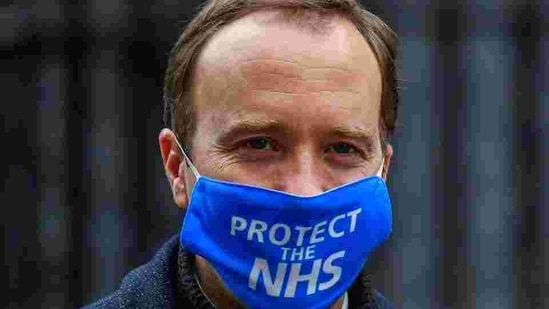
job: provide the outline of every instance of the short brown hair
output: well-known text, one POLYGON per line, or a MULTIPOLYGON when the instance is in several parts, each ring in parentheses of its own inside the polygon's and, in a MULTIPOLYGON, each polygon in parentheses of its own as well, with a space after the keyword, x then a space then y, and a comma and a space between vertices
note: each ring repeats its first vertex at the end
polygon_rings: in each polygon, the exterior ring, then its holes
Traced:
MULTIPOLYGON (((187 93, 190 88, 192 67, 206 41, 225 25, 252 12, 262 10, 291 10, 297 12, 312 11, 321 15, 338 14, 351 21, 362 35, 374 52, 380 69, 382 80, 382 96, 380 130, 383 143, 387 137, 391 137, 394 131, 399 103, 395 65, 396 41, 396 36, 389 26, 376 16, 365 9, 355 0, 212 0, 207 2, 197 15, 188 25, 181 35, 172 49, 165 75, 164 88, 164 117, 165 125, 174 129, 175 133, 186 148, 190 148, 190 143, 194 126, 192 106, 187 93)), ((292 14, 293 18, 300 22, 316 14, 292 14)), ((315 22, 310 20, 304 22, 315 22)))

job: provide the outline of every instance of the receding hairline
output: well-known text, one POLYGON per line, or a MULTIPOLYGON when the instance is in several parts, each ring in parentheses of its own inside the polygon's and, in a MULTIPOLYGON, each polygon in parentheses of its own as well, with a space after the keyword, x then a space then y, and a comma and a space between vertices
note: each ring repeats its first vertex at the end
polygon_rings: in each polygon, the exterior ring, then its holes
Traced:
POLYGON ((284 22, 292 24, 295 26, 299 26, 298 29, 306 31, 313 35, 320 34, 324 34, 330 31, 333 27, 334 18, 341 17, 341 14, 337 12, 325 12, 302 8, 265 8, 252 12, 248 15, 260 12, 273 12, 274 14, 273 22, 284 22))
MULTIPOLYGON (((287 28, 310 37, 315 40, 319 37, 327 38, 335 32, 345 32, 340 38, 344 36, 349 48, 354 47, 353 58, 366 55, 375 65, 379 74, 381 74, 381 65, 375 52, 368 42, 349 18, 342 14, 331 12, 318 12, 307 9, 267 8, 254 11, 239 17, 216 31, 204 44, 197 53, 195 60, 191 66, 190 71, 194 71, 202 67, 204 58, 223 58, 223 63, 227 64, 227 56, 224 52, 232 53, 226 49, 227 45, 240 46, 240 37, 235 37, 235 33, 231 31, 237 28, 236 36, 240 36, 242 28, 258 26, 255 30, 262 32, 269 27, 287 26, 287 28), (364 49, 355 50, 356 42, 363 44, 364 49), (316 26, 318 22, 322 26, 316 26)), ((192 72, 188 77, 189 84, 187 90, 191 90, 195 82, 192 72)), ((253 29, 245 35, 252 37, 256 34, 253 29)), ((246 50, 242 51, 240 60, 245 60, 246 50)), ((265 54, 269 54, 271 50, 265 44, 265 54)), ((346 46, 338 44, 338 47, 346 46)))

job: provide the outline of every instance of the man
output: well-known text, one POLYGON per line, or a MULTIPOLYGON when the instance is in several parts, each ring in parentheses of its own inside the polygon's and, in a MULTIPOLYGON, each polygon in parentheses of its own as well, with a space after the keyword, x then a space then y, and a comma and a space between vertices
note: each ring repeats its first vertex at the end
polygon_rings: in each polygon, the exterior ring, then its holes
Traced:
POLYGON ((291 0, 269 1, 218 0, 209 2, 189 25, 174 47, 166 75, 165 96, 167 118, 173 130, 163 129, 159 136, 161 154, 175 204, 186 214, 181 233, 166 244, 151 262, 131 272, 124 280, 119 290, 89 307, 276 308, 287 306, 294 308, 388 308, 391 304, 365 280, 361 272, 368 254, 388 237, 391 229, 390 205, 384 184, 393 151, 386 141, 394 129, 398 99, 394 66, 394 34, 383 22, 351 0, 291 0))

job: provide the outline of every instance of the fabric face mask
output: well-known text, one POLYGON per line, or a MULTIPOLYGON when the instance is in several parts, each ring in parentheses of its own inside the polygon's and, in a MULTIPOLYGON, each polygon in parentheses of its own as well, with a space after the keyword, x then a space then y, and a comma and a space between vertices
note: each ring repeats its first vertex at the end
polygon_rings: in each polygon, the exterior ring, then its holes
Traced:
POLYGON ((249 308, 327 308, 343 295, 360 273, 370 252, 389 237, 392 227, 391 205, 385 182, 381 177, 382 167, 377 174, 330 190, 314 196, 300 196, 269 189, 217 180, 201 176, 178 143, 181 150, 191 170, 197 178, 186 213, 180 234, 181 244, 188 250, 203 257, 210 262, 229 290, 249 308))

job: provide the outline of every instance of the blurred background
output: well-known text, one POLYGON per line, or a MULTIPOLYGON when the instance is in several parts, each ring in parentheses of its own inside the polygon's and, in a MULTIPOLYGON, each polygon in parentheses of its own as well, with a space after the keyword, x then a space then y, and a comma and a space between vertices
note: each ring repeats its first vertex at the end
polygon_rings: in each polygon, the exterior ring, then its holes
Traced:
MULTIPOLYGON (((0 302, 2 308, 68 308, 81 306, 116 290, 126 272, 148 261, 167 238, 178 233, 182 216, 172 202, 156 140, 162 125, 162 77, 171 45, 201 3, 197 1, 154 0, 132 4, 126 0, 68 1, 66 5, 56 0, 26 1, 2 1, 0 8, 0 31, 1 147, 2 151, 0 209, 3 245, 0 302)), ((398 65, 402 80, 400 126, 393 141, 396 156, 388 181, 394 209, 394 232, 391 240, 376 252, 368 265, 375 287, 402 308, 549 308, 549 4, 546 0, 390 1, 363 1, 366 7, 386 21, 400 36, 400 57, 398 65)))

